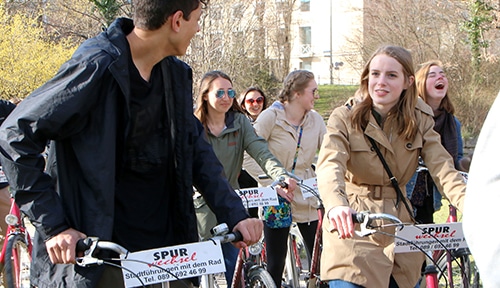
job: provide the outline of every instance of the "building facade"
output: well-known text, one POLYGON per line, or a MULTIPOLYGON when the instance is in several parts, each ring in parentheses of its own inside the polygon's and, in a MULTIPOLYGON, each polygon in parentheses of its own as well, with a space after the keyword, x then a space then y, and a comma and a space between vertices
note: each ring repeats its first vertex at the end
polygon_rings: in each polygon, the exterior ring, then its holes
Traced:
POLYGON ((291 34, 292 34, 291 69, 307 69, 315 73, 319 85, 326 84, 332 84, 351 85, 359 83, 361 56, 357 47, 362 40, 363 18, 362 6, 363 0, 342 1, 338 0, 299 0, 293 14, 291 34))

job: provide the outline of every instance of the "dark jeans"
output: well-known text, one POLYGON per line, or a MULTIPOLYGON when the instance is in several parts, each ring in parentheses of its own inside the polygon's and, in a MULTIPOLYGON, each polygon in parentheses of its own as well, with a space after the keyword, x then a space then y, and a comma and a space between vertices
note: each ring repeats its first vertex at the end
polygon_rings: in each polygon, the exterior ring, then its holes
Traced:
POLYGON ((225 243, 221 245, 223 253, 226 270, 225 274, 226 282, 228 287, 231 287, 233 277, 237 259, 239 252, 239 250, 230 243, 225 243))

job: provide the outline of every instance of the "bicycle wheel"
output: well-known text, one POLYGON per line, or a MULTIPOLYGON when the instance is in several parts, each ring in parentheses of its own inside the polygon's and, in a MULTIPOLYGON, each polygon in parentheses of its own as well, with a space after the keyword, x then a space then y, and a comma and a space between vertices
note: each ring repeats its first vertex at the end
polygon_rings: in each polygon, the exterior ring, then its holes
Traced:
POLYGON ((271 276, 264 268, 260 267, 251 271, 248 277, 249 281, 249 286, 246 287, 255 288, 276 288, 276 286, 271 276))
MULTIPOLYGON (((481 287, 480 281, 479 272, 475 264, 471 259, 470 253, 468 249, 456 249, 451 251, 451 259, 452 271, 453 279, 448 279, 447 282, 453 281, 454 287, 469 288, 477 288, 481 287)), ((447 253, 443 253, 437 262, 441 270, 438 274, 438 278, 440 283, 445 282, 444 277, 448 277, 448 275, 443 275, 442 271, 446 274, 448 270, 447 269, 448 266, 447 253)))
POLYGON ((283 278, 284 278, 284 282, 282 286, 287 287, 300 287, 300 279, 301 269, 297 265, 297 261, 300 257, 296 251, 299 251, 297 241, 298 237, 290 232, 288 239, 288 251, 287 253, 283 278))
POLYGON ((30 268, 31 256, 29 252, 27 243, 24 234, 14 234, 9 236, 5 254, 5 260, 3 273, 7 288, 26 288, 30 287, 30 268))

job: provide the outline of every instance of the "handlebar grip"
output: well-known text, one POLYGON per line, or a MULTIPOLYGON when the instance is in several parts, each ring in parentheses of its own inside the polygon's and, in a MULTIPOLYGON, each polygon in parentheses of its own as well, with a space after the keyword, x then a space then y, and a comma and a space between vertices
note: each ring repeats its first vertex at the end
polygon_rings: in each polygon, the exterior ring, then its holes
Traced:
POLYGON ((286 179, 282 176, 281 176, 275 180, 270 186, 273 187, 277 185, 278 185, 283 188, 288 188, 288 184, 284 182, 285 180, 286 179))
POLYGON ((360 213, 355 213, 351 215, 352 217, 353 222, 356 223, 363 223, 365 215, 366 214, 360 213))
POLYGON ((231 232, 234 234, 234 238, 236 238, 231 242, 236 242, 244 240, 243 239, 243 238, 242 234, 238 231, 233 231, 235 232, 231 232))
POLYGON ((76 251, 79 252, 83 252, 87 250, 91 247, 92 243, 92 239, 88 238, 83 238, 85 239, 79 239, 76 246, 76 251))

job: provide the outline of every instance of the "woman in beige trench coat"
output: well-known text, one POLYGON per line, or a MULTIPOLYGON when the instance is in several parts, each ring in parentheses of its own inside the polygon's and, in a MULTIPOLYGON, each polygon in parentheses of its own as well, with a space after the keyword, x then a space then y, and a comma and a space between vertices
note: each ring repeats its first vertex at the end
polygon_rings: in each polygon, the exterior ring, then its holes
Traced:
MULTIPOLYGON (((317 173, 319 190, 325 206, 326 216, 323 225, 323 246, 321 268, 321 279, 329 281, 330 288, 337 287, 414 287, 420 276, 420 267, 424 256, 421 252, 394 254, 394 238, 378 234, 361 238, 355 235, 351 214, 357 211, 383 212, 397 216, 404 222, 412 222, 411 205, 406 197, 400 200, 408 202, 409 210, 401 203, 397 204, 397 195, 381 162, 367 137, 374 139, 391 171, 398 180, 401 191, 405 195, 405 185, 416 170, 419 155, 423 158, 434 180, 452 204, 462 211, 465 186, 462 177, 454 168, 453 159, 441 144, 439 136, 433 129, 432 109, 417 97, 411 54, 404 48, 396 46, 384 46, 375 51, 362 72, 360 87, 354 98, 344 106, 336 108, 329 117, 327 129, 319 154, 317 173)), ((394 228, 388 228, 385 232, 394 233, 394 228)))

